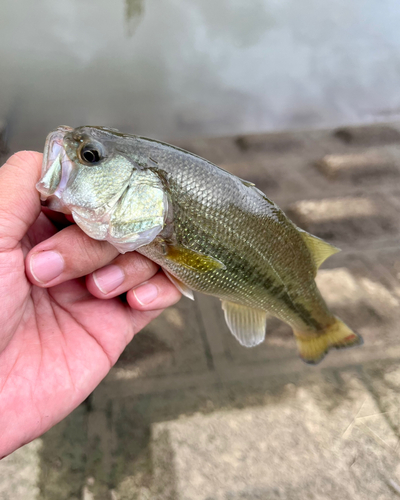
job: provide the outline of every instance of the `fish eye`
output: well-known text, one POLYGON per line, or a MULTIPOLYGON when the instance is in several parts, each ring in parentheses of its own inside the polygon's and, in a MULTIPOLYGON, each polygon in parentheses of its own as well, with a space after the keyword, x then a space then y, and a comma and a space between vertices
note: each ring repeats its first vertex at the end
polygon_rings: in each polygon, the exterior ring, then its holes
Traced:
POLYGON ((81 148, 79 152, 80 159, 87 165, 91 165, 96 164, 103 159, 103 156, 101 151, 100 148, 93 144, 87 144, 81 148))

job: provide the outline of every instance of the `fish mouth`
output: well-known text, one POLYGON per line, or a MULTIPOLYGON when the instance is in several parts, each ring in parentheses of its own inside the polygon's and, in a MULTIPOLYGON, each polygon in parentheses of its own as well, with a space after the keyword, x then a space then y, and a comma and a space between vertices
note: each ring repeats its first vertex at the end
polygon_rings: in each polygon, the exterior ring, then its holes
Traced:
POLYGON ((37 190, 39 191, 42 204, 48 206, 50 209, 60 211, 64 213, 72 213, 62 203, 62 194, 66 186, 73 167, 73 162, 68 158, 63 144, 65 135, 73 130, 70 126, 61 126, 47 136, 44 150, 44 154, 42 166, 41 179, 36 185, 37 190))

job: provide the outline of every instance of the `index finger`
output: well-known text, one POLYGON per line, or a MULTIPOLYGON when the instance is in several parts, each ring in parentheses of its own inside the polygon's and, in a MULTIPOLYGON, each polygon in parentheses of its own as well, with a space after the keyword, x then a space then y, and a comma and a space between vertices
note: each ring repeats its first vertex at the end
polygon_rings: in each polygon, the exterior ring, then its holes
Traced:
POLYGON ((34 151, 21 151, 10 157, 7 161, 0 169, 0 250, 12 249, 16 246, 39 215, 41 208, 40 198, 35 186, 39 179, 41 174, 42 154, 34 151))

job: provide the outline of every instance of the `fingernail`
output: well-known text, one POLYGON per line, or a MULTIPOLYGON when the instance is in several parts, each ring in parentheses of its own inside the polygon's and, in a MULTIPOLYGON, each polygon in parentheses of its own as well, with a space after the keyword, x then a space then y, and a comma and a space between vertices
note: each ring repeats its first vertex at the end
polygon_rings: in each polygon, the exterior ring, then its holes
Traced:
POLYGON ((37 281, 42 283, 46 283, 56 278, 63 272, 64 268, 64 261, 62 256, 58 252, 54 251, 44 251, 33 255, 30 261, 30 269, 32 274, 37 281))
POLYGON ((110 265, 98 270, 93 273, 93 278, 96 285, 102 293, 107 294, 111 292, 121 285, 125 279, 125 275, 120 267, 115 265, 110 265))
POLYGON ((158 295, 158 288, 154 285, 150 283, 149 283, 141 285, 137 288, 133 289, 133 293, 140 304, 144 305, 148 304, 154 300, 158 295))

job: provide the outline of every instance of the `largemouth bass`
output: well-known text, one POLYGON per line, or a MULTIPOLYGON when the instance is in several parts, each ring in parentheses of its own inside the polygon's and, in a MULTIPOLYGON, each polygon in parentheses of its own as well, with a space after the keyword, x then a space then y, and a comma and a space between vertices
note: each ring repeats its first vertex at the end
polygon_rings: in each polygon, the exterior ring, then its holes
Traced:
POLYGON ((265 339, 267 316, 274 316, 289 324, 293 329, 301 358, 308 363, 318 363, 331 348, 341 348, 361 344, 363 339, 329 311, 313 279, 321 263, 339 249, 296 227, 274 203, 252 184, 227 172, 208 161, 181 149, 158 141, 121 133, 113 129, 85 126, 77 128, 60 127, 46 138, 41 181, 36 185, 43 199, 51 209, 72 215, 76 223, 92 238, 108 241, 122 253, 136 250, 161 266, 167 275, 183 294, 193 298, 192 290, 220 297, 228 328, 241 344, 250 347, 258 344, 265 339))

